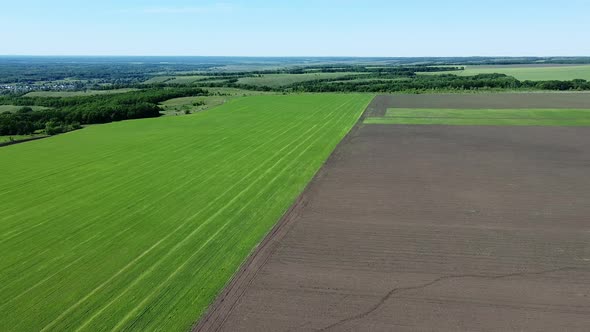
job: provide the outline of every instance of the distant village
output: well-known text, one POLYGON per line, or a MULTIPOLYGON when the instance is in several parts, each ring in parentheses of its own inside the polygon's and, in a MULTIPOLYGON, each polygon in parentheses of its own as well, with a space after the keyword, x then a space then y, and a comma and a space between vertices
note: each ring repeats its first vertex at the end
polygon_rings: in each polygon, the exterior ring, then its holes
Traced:
POLYGON ((72 91, 84 89, 87 85, 78 81, 73 82, 67 82, 69 83, 62 82, 58 83, 54 82, 40 83, 39 82, 33 83, 22 83, 0 84, 0 94, 22 94, 35 91, 72 91))

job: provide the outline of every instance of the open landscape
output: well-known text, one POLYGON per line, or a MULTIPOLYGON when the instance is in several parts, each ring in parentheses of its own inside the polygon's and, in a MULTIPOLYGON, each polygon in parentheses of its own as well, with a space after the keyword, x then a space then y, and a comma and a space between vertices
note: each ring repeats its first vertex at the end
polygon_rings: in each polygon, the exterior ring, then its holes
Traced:
POLYGON ((364 95, 323 95, 319 96, 284 96, 254 97, 229 103, 212 111, 190 116, 142 120, 94 127, 40 141, 2 148, 0 156, 3 170, 0 180, 1 210, 0 247, 3 253, 0 276, 3 281, 0 293, 5 300, 0 306, 2 326, 8 330, 141 329, 186 330, 206 307, 244 259, 294 200, 340 140, 357 121, 371 97, 364 95), (44 157, 32 163, 39 155, 44 157))
MULTIPOLYGON (((590 309, 585 300, 590 280, 583 229, 590 184, 584 174, 590 116, 590 95, 586 81, 539 81, 531 85, 500 73, 465 79, 453 73, 454 65, 335 65, 274 68, 269 70, 218 71, 143 78, 144 82, 121 84, 121 73, 111 72, 113 81, 96 90, 92 84, 63 90, 5 93, 0 98, 0 160, 3 170, 0 179, 0 248, 4 254, 0 267, 1 325, 11 331, 169 330, 386 330, 393 325, 402 329, 492 329, 515 330, 538 327, 582 329, 590 309), (553 290, 544 297, 529 290, 539 287, 553 290), (470 316, 478 316, 477 325, 465 323, 470 316), (425 67, 437 75, 421 75, 425 67), (381 90, 398 93, 374 95, 381 90), (437 69, 451 73, 440 77, 437 69)), ((187 69, 174 64, 168 71, 187 69)), ((50 72, 38 77, 46 82, 50 72)))
POLYGON ((104 94, 108 94, 125 93, 133 91, 138 91, 135 89, 125 88, 123 89, 116 89, 96 90, 74 91, 37 91, 28 93, 23 96, 26 97, 68 97, 87 96, 91 96, 104 94))
POLYGON ((471 76, 481 74, 492 74, 497 73, 515 77, 520 80, 542 81, 543 80, 568 80, 579 79, 590 80, 590 65, 553 65, 534 64, 530 65, 516 65, 466 66, 464 70, 447 72, 439 72, 435 74, 452 74, 462 76, 471 76))
POLYGON ((169 332, 406 331, 489 332, 555 331, 586 332, 590 330, 590 47, 588 41, 590 2, 498 1, 493 2, 352 0, 250 1, 129 0, 107 1, 7 1, 2 6, 0 64, 0 332, 163 331, 169 332))
MULTIPOLYGON (((0 250, 4 253, 0 266, 1 325, 10 331, 170 330, 174 331, 347 330, 421 330, 425 329, 462 330, 583 329, 588 323, 590 281, 584 220, 590 185, 585 175, 590 116, 590 83, 580 80, 523 82, 501 73, 470 78, 454 74, 455 65, 416 64, 414 58, 406 64, 372 65, 328 64, 277 68, 253 71, 213 71, 187 75, 185 66, 171 65, 162 81, 145 74, 141 82, 119 83, 125 78, 113 70, 103 82, 48 91, 7 92, 0 96, 0 198, 0 250), (449 71, 449 75, 422 75, 424 69, 449 71), (552 291, 537 295, 538 287, 552 291), (479 317, 472 325, 467 317, 479 317)), ((154 62, 144 65, 147 72, 164 69, 154 62)), ((37 75, 44 82, 60 68, 37 75)), ((75 70, 91 75, 92 63, 75 70)), ((75 77, 58 77, 61 81, 80 81, 75 77)))
POLYGON ((234 99, 239 99, 240 97, 264 95, 274 95, 277 93, 271 92, 256 91, 248 90, 244 90, 233 88, 210 88, 208 96, 188 97, 183 97, 166 100, 160 104, 163 110, 165 115, 181 115, 199 112, 218 106, 222 105, 234 99))
MULTIPOLYGON (((586 176, 590 133, 587 121, 576 127, 536 126, 512 127, 486 121, 520 112, 526 113, 525 122, 546 111, 498 110, 395 109, 398 96, 377 96, 367 110, 366 115, 375 115, 383 108, 424 117, 435 113, 442 117, 475 114, 475 123, 447 125, 418 125, 374 124, 369 117, 346 137, 294 206, 220 296, 205 318, 195 327, 196 331, 274 330, 346 331, 487 330, 584 330, 590 323, 590 277, 586 217, 589 213, 590 179, 586 176)), ((488 107, 495 102, 505 106, 504 95, 480 96, 481 107, 488 107)), ((473 95, 450 96, 456 105, 473 105, 473 95)), ((433 96, 443 108, 449 96, 433 96)), ((405 107, 409 97, 399 96, 405 107)), ((414 107, 420 107, 418 95, 414 107)))

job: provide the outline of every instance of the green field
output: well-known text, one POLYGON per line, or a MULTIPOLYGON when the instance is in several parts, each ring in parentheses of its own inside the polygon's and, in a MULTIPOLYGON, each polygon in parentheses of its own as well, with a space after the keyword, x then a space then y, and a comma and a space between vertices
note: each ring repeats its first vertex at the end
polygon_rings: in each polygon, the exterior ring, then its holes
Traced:
POLYGON ((167 82, 167 83, 172 84, 188 84, 196 82, 201 80, 207 78, 207 76, 197 75, 193 76, 178 76, 174 78, 167 82))
POLYGON ((301 82, 322 79, 330 79, 343 77, 351 75, 355 75, 359 76, 366 75, 366 73, 341 72, 337 73, 316 73, 294 74, 264 74, 259 77, 245 77, 238 80, 238 84, 246 84, 260 86, 279 87, 301 82))
POLYGON ((410 80, 412 79, 404 78, 376 78, 378 77, 372 78, 364 78, 360 77, 362 78, 358 78, 350 80, 343 80, 331 81, 327 83, 375 83, 383 81, 384 82, 405 81, 410 80))
POLYGON ((366 118, 364 123, 369 124, 405 124, 428 125, 500 125, 523 126, 590 126, 590 110, 564 109, 475 109, 471 110, 467 109, 409 109, 398 108, 394 109, 389 109, 385 117, 376 117, 366 118))
POLYGON ((590 65, 581 65, 577 66, 555 66, 544 67, 540 66, 536 67, 532 66, 514 67, 499 66, 494 68, 489 66, 482 67, 474 66, 468 66, 462 71, 456 71, 429 73, 422 73, 423 75, 436 74, 453 74, 461 76, 471 76, 479 74, 483 74, 500 73, 515 77, 516 79, 521 80, 541 81, 546 80, 566 80, 581 79, 590 80, 590 65))
POLYGON ((40 135, 14 135, 4 136, 0 136, 0 143, 3 143, 11 141, 17 141, 31 138, 35 137, 44 136, 46 135, 42 135, 38 134, 40 135))
POLYGON ((142 83, 147 84, 163 83, 170 84, 190 84, 207 78, 207 76, 199 75, 192 75, 188 76, 155 76, 142 83))
POLYGON ((122 330, 186 331, 204 311, 247 256, 293 202, 341 139, 355 123, 370 100, 370 95, 327 95, 256 96, 237 99, 215 109, 188 116, 127 121, 95 126, 38 141, 0 148, 0 201, 0 281, 0 326, 7 331, 122 330))
POLYGON ((103 90, 97 90, 75 91, 38 91, 27 93, 24 97, 65 97, 88 96, 107 94, 124 93, 132 91, 136 91, 139 89, 127 88, 121 88, 123 89, 103 90))
POLYGON ((142 83, 147 84, 152 84, 165 83, 175 78, 175 76, 157 76, 153 77, 142 83))
POLYGON ((228 102, 235 97, 223 96, 202 96, 198 97, 184 97, 171 99, 164 102, 159 105, 164 109, 164 113, 167 115, 177 115, 184 114, 185 111, 192 113, 198 112, 212 108, 223 104, 228 102))
MULTIPOLYGON (((9 105, 0 105, 0 113, 7 112, 12 112, 10 113, 16 112, 23 108, 25 106, 9 105)), ((31 107, 34 111, 48 109, 47 107, 39 106, 27 106, 25 107, 31 107)))
POLYGON ((231 96, 243 96, 266 95, 271 95, 278 94, 275 92, 268 92, 252 90, 248 90, 235 88, 219 87, 208 87, 204 89, 213 94, 221 94, 231 96))
POLYGON ((160 106, 163 108, 166 115, 179 115, 183 114, 187 111, 192 113, 206 110, 226 103, 234 99, 246 96, 276 94, 271 92, 262 92, 258 91, 229 88, 206 88, 213 95, 207 96, 183 97, 171 99, 161 103, 160 106), (200 105, 201 102, 205 104, 200 105))

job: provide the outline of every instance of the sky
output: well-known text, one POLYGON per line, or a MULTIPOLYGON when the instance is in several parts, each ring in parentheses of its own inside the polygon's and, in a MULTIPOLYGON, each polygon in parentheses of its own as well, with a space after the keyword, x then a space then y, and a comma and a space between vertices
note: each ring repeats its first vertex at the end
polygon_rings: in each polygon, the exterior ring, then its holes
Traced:
POLYGON ((223 1, 153 0, 29 0, 25 1, 0 0, 0 55, 158 55, 241 56, 363 56, 388 57, 430 56, 590 56, 590 0, 497 0, 493 1, 465 0, 366 0, 362 1, 344 0, 227 0, 223 1))

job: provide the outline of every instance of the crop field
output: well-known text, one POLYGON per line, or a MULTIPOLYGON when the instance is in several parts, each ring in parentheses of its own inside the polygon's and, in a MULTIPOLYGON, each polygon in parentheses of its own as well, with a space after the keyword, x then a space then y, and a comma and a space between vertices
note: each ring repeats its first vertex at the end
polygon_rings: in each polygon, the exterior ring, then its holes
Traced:
MULTIPOLYGON (((562 66, 482 66, 466 66, 465 70, 461 71, 439 72, 435 74, 453 74, 463 76, 471 76, 479 74, 483 74, 500 73, 512 76, 519 80, 529 80, 533 81, 550 80, 566 80, 581 79, 590 80, 590 65, 583 65, 573 66, 566 65, 562 66)), ((434 73, 424 73, 425 75, 434 73)))
MULTIPOLYGON (((10 113, 16 112, 26 106, 10 105, 0 105, 0 113, 7 112, 12 112, 10 113)), ((42 110, 47 109, 47 107, 39 106, 28 106, 26 107, 30 107, 34 110, 42 110)))
POLYGON ((207 76, 199 75, 190 75, 188 76, 182 75, 178 76, 155 76, 142 83, 147 84, 154 84, 158 83, 175 84, 190 84, 207 78, 207 76))
POLYGON ((89 96, 107 94, 124 93, 132 91, 136 91, 139 89, 129 88, 121 88, 123 89, 103 90, 98 90, 76 91, 38 91, 27 93, 24 97, 66 97, 89 96))
POLYGON ((164 113, 168 115, 172 115, 183 114, 187 111, 191 113, 198 112, 210 108, 221 105, 229 101, 231 97, 225 96, 200 96, 196 97, 183 97, 171 99, 161 103, 160 106, 164 109, 164 113))
POLYGON ((351 80, 347 80, 331 81, 328 83, 360 83, 379 82, 384 81, 386 82, 410 80, 407 78, 364 78, 360 77, 362 78, 358 78, 351 80))
POLYGON ((240 89, 236 88, 218 87, 209 87, 205 89, 213 94, 225 95, 230 96, 244 96, 265 95, 269 95, 278 94, 275 92, 270 92, 251 90, 240 89))
POLYGON ((261 86, 278 87, 306 81, 321 79, 330 79, 343 77, 353 75, 357 75, 361 77, 366 73, 342 72, 336 73, 316 73, 294 74, 265 74, 260 77, 245 77, 238 80, 238 84, 245 84, 261 86))
POLYGON ((187 111, 191 113, 203 111, 223 104, 237 98, 256 95, 270 95, 276 93, 228 88, 206 88, 212 95, 207 96, 189 97, 183 97, 171 99, 161 103, 160 106, 163 108, 166 115, 176 115, 185 114, 187 111))
POLYGON ((368 108, 367 117, 384 117, 389 108, 424 109, 590 109, 590 93, 504 93, 450 94, 411 94, 379 95, 372 101, 368 108))
POLYGON ((155 76, 142 83, 146 84, 150 84, 165 83, 175 78, 175 76, 155 76))
MULTIPOLYGON (((588 174, 590 127, 558 126, 525 126, 387 125, 358 125, 339 145, 297 202, 281 220, 196 326, 195 331, 502 331, 587 331, 590 324, 590 251, 588 217, 590 213, 590 178, 588 174)), ((470 95, 438 96, 379 96, 366 108, 369 116, 405 103, 417 105, 434 104, 429 108, 390 111, 427 117, 433 115, 493 121, 515 115, 525 119, 542 117, 550 121, 562 121, 561 116, 578 117, 582 111, 566 109, 518 110, 519 105, 529 104, 545 95, 527 95, 497 94, 474 98, 470 95), (458 105, 452 110, 441 109, 451 103, 458 105), (488 109, 491 105, 505 106, 502 110, 488 109)))
POLYGON ((0 326, 7 331, 187 330, 200 316, 247 256, 294 201, 335 147, 357 121, 371 97, 367 95, 298 95, 294 96, 256 96, 234 100, 212 110, 188 116, 128 121, 91 127, 42 140, 1 148, 0 155, 2 170, 0 177, 0 281, 0 326))
POLYGON ((441 94, 419 95, 404 94, 396 95, 379 95, 369 105, 365 124, 421 124, 458 125, 498 125, 531 126, 590 126, 590 93, 489 93, 487 94, 441 94))
POLYGON ((28 139, 35 137, 43 136, 45 135, 10 135, 8 136, 0 136, 0 144, 12 141, 16 141, 28 139))
POLYGON ((207 76, 198 75, 194 76, 177 76, 170 80, 165 83, 174 84, 188 84, 196 82, 201 80, 207 78, 207 76))
POLYGON ((365 119, 364 123, 369 124, 426 124, 449 125, 503 125, 526 126, 590 126, 590 110, 566 109, 475 109, 471 110, 467 109, 416 109, 394 108, 387 110, 385 117, 370 117, 365 119))

